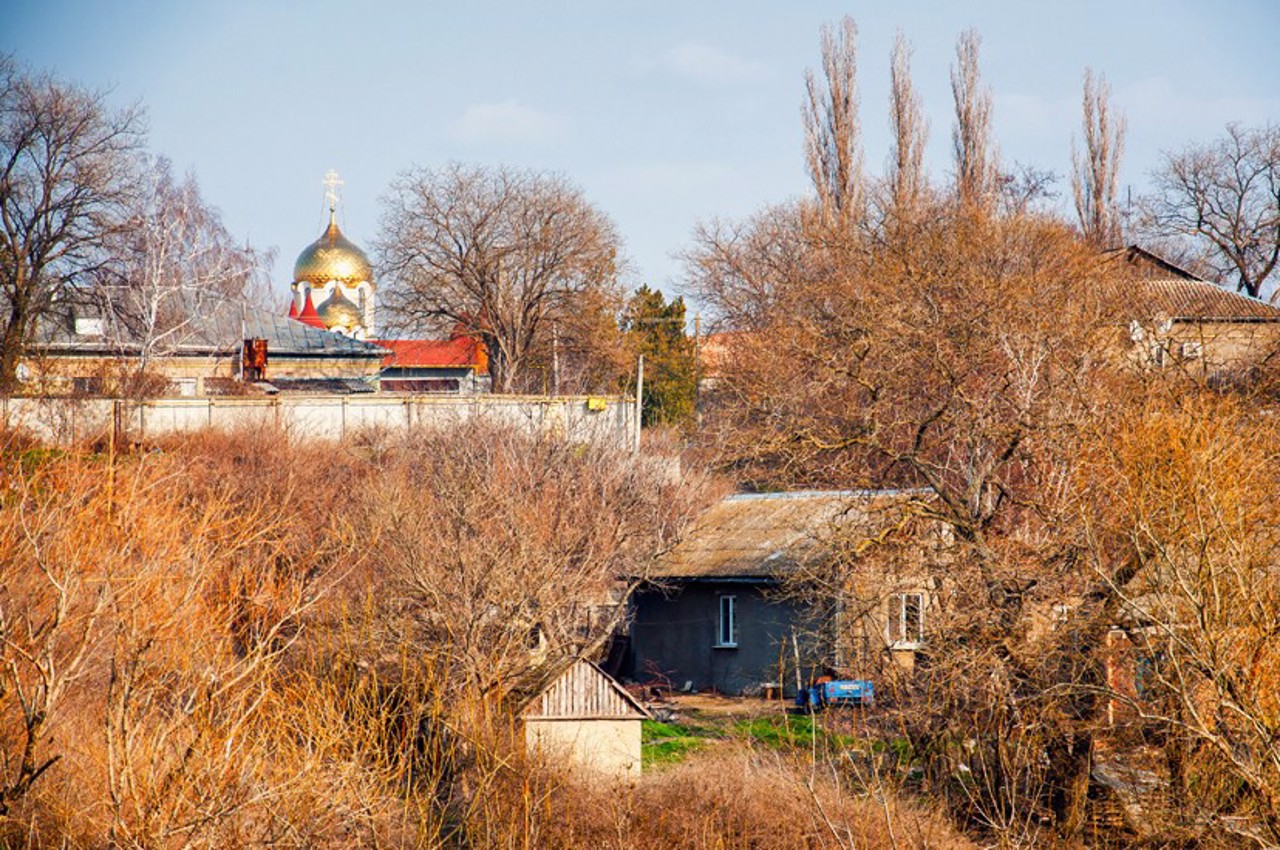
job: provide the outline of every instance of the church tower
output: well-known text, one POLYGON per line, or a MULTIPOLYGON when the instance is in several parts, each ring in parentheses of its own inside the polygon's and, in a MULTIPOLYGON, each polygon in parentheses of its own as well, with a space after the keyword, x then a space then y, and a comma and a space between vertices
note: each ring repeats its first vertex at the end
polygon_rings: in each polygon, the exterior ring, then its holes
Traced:
POLYGON ((302 314, 309 299, 324 327, 331 331, 362 340, 373 338, 375 331, 375 283, 371 264, 363 251, 343 235, 337 224, 338 189, 342 183, 335 171, 328 171, 324 181, 329 209, 329 223, 324 233, 298 256, 293 272, 291 316, 302 314))

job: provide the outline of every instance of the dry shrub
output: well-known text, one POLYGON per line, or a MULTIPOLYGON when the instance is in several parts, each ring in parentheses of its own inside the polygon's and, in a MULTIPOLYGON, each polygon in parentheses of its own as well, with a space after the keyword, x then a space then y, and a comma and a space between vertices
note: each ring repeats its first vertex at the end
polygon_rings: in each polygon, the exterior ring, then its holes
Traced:
POLYGON ((467 700, 526 691, 568 660, 596 654, 618 624, 626 591, 646 572, 654 554, 669 546, 706 497, 701 476, 674 474, 670 467, 603 447, 543 438, 531 439, 506 428, 472 428, 464 441, 436 432, 421 432, 388 452, 379 476, 356 494, 359 523, 370 544, 382 588, 376 614, 392 641, 406 640, 445 666, 439 679, 467 700))
POLYGON ((547 798, 545 821, 540 832, 543 847, 610 847, 634 849, 682 847, 695 848, 862 848, 973 847, 939 814, 890 795, 854 795, 839 786, 831 773, 802 761, 727 744, 681 765, 645 775, 638 783, 613 785, 580 776, 570 778, 547 798))
MULTIPOLYGON (((0 456, 0 846, 471 846, 504 846, 536 834, 550 784, 526 761, 507 707, 513 683, 547 660, 547 651, 529 651, 527 626, 517 625, 494 687, 458 688, 488 674, 483 653, 459 668, 456 640, 432 639, 424 627, 450 611, 405 595, 414 560, 389 558, 394 541, 410 541, 424 559, 457 566, 481 595, 474 624, 482 634, 495 629, 487 604, 534 612, 560 654, 588 652, 607 631, 608 619, 580 618, 616 571, 624 573, 670 539, 693 503, 670 469, 580 445, 533 441, 508 432, 471 430, 470 434, 307 444, 272 431, 194 435, 127 453, 47 452, 21 442, 0 456)), ((436 575, 436 588, 447 593, 450 575, 436 575)))
POLYGON ((23 453, 0 458, 0 624, 4 628, 0 672, 0 846, 99 847, 383 846, 388 847, 866 847, 963 845, 936 816, 889 796, 856 796, 833 772, 728 745, 704 759, 621 786, 532 760, 510 710, 520 683, 535 684, 551 656, 567 659, 596 646, 608 623, 579 617, 613 574, 633 569, 670 541, 701 492, 666 465, 616 456, 588 446, 544 443, 493 430, 464 440, 445 438, 354 446, 297 445, 265 435, 202 435, 129 456, 23 453), (485 655, 487 643, 432 631, 464 602, 473 606, 476 635, 498 635, 502 656, 485 655), (522 615, 540 617, 543 643, 530 648, 522 615), (449 595, 449 577, 476 595, 471 601, 449 595))

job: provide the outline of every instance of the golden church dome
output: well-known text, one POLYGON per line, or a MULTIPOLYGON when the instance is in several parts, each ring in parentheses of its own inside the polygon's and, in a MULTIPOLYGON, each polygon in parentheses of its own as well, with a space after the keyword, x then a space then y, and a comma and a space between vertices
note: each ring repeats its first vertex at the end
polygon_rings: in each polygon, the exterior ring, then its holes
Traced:
POLYGON ((335 215, 331 212, 329 225, 321 237, 301 252, 295 264, 293 277, 295 282, 305 282, 318 286, 334 280, 349 284, 365 281, 373 282, 372 266, 364 252, 342 234, 337 225, 335 215))
POLYGON ((362 326, 364 321, 361 309, 343 293, 341 286, 336 286, 332 295, 317 311, 326 328, 333 330, 341 330, 349 333, 362 326))

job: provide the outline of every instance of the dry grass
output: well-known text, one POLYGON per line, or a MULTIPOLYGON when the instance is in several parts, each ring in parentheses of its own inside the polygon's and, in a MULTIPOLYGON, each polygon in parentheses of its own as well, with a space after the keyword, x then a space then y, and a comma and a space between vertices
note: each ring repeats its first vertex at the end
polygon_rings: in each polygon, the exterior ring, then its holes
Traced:
POLYGON ((608 620, 583 619, 574 595, 599 588, 601 578, 664 547, 700 497, 661 467, 492 433, 461 440, 294 446, 284 434, 204 435, 131 454, 52 452, 14 442, 0 462, 0 847, 667 847, 922 846, 918 836, 955 840, 937 818, 893 799, 858 798, 801 764, 737 748, 617 789, 529 762, 494 678, 465 664, 502 665, 499 684, 536 678, 535 665, 587 649, 608 620), (538 612, 561 611, 562 623, 542 622, 542 645, 532 653, 482 615, 499 597, 480 595, 470 627, 504 637, 506 650, 496 658, 441 630, 434 594, 457 606, 443 576, 423 572, 406 553, 485 531, 476 522, 492 504, 506 506, 506 555, 489 545, 457 545, 443 561, 478 592, 501 587, 518 615, 520 579, 540 582, 538 612), (417 498, 412 505, 388 490, 388 482, 417 498))

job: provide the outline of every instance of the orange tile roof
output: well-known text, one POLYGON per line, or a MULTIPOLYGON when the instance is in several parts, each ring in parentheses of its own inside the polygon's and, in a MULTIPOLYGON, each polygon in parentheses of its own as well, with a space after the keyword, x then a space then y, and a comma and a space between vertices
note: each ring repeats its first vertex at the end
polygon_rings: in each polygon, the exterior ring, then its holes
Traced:
POLYGON ((463 336, 445 340, 369 340, 374 344, 390 350, 383 362, 383 367, 404 368, 474 368, 481 373, 487 372, 487 358, 483 344, 471 338, 463 336))

